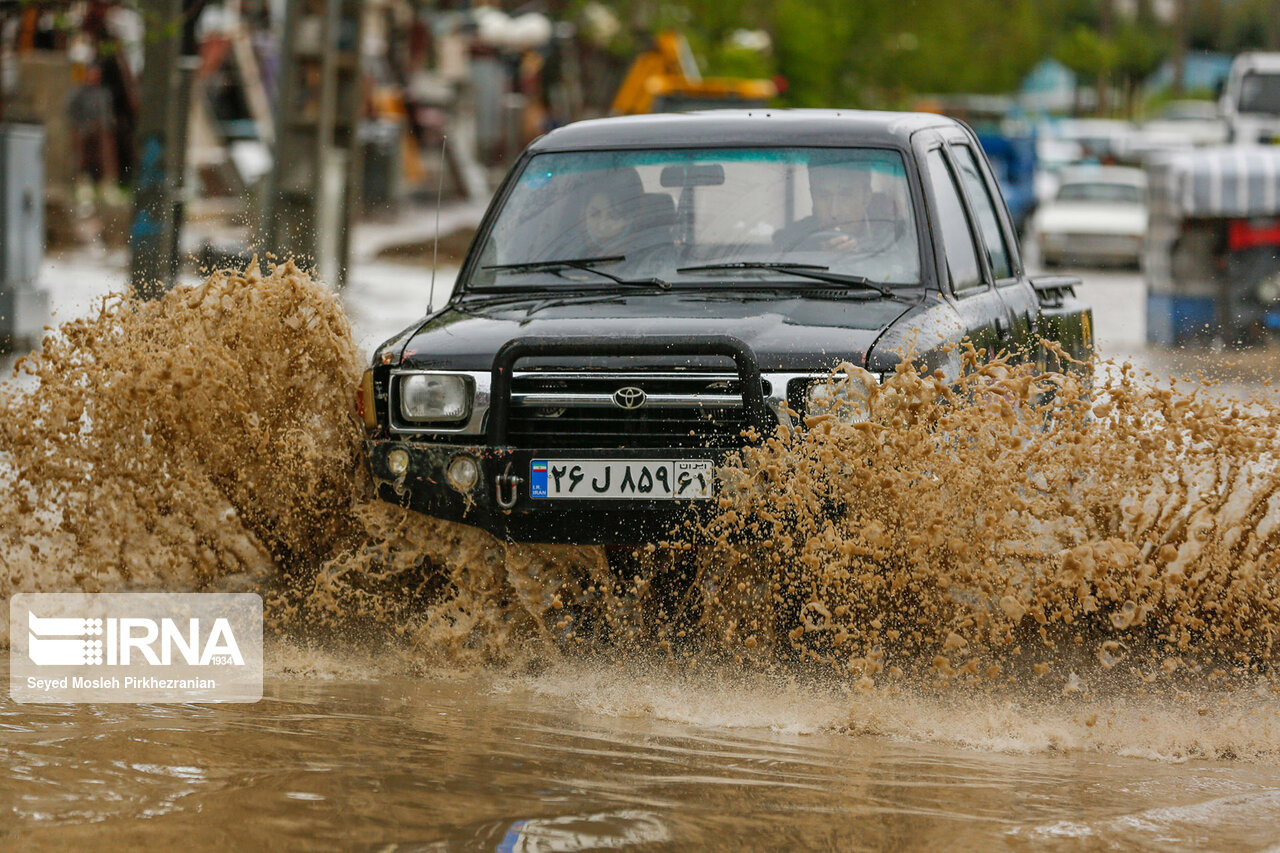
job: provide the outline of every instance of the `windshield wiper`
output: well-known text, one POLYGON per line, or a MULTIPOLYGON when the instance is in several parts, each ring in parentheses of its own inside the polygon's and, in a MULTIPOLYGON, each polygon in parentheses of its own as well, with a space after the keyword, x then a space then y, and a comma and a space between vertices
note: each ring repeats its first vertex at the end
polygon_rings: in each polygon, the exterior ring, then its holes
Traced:
POLYGON ((863 288, 874 291, 885 297, 897 299, 901 297, 890 289, 863 276, 830 272, 828 266, 813 264, 778 262, 739 261, 699 265, 678 268, 676 272, 702 272, 739 269, 776 271, 830 283, 863 288))
POLYGON ((563 289, 558 287, 553 291, 522 288, 522 292, 507 291, 494 293, 472 290, 467 295, 474 298, 463 299, 456 303, 457 310, 473 314, 496 303, 501 304, 528 302, 526 313, 530 316, 546 308, 574 304, 620 301, 626 300, 627 296, 625 292, 612 289, 606 291, 595 287, 589 291, 569 288, 567 293, 558 293, 563 289))
POLYGON ((596 274, 622 285, 654 286, 664 289, 670 289, 670 284, 664 280, 656 277, 644 279, 626 279, 595 267, 599 264, 618 262, 625 260, 625 255, 612 256, 569 259, 556 259, 529 261, 517 263, 482 266, 480 269, 498 271, 530 271, 543 270, 556 272, 562 269, 576 269, 596 274))

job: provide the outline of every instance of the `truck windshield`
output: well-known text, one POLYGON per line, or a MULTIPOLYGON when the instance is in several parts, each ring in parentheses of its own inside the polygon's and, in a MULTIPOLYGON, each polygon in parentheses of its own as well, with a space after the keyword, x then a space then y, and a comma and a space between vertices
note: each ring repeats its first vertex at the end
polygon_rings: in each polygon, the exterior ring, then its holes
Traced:
POLYGON ((899 152, 883 149, 827 148, 730 148, 543 153, 530 159, 516 180, 471 269, 468 287, 551 287, 587 283, 608 287, 608 280, 592 270, 546 262, 576 258, 611 259, 597 269, 630 282, 655 279, 676 284, 706 286, 722 281, 771 282, 822 287, 812 279, 787 272, 787 265, 810 265, 892 286, 920 283, 920 249, 904 162, 899 152), (725 263, 715 276, 690 268, 725 263))
POLYGON ((1238 111, 1242 113, 1256 113, 1280 115, 1280 73, 1268 73, 1250 72, 1242 76, 1238 111))

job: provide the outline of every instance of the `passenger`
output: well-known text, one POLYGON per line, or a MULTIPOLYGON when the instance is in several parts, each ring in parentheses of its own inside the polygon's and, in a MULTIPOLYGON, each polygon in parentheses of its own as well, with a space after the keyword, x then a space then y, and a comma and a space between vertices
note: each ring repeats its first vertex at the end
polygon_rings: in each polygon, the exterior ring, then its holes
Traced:
POLYGON ((580 218, 586 249, 583 256, 598 257, 625 255, 626 243, 635 223, 632 214, 636 203, 645 193, 638 174, 634 169, 625 168, 604 174, 598 185, 592 187, 584 194, 580 218))
POLYGON ((645 193, 641 180, 635 169, 625 168, 607 173, 584 193, 580 216, 582 241, 580 257, 625 257, 624 271, 630 274, 640 269, 652 272, 655 268, 671 266, 673 257, 672 231, 675 217, 674 202, 666 193, 645 193))

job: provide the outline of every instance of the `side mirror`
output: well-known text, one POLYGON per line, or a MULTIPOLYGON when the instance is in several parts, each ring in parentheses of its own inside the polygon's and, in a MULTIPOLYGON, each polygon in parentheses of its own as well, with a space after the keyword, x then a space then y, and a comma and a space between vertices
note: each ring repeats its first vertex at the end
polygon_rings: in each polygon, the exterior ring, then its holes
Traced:
POLYGON ((724 170, 722 164, 705 164, 670 165, 663 169, 660 176, 660 185, 665 188, 680 188, 724 185, 725 179, 724 170))

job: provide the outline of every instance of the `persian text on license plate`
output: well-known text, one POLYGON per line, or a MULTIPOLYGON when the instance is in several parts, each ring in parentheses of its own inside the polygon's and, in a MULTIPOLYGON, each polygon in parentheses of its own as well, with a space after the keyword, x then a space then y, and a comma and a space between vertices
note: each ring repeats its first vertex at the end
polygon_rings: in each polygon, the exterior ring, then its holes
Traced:
POLYGON ((713 463, 708 460, 614 460, 600 459, 578 460, 549 459, 531 461, 531 497, 537 498, 582 499, 637 499, 658 500, 681 499, 708 499, 713 496, 714 474, 713 463))

